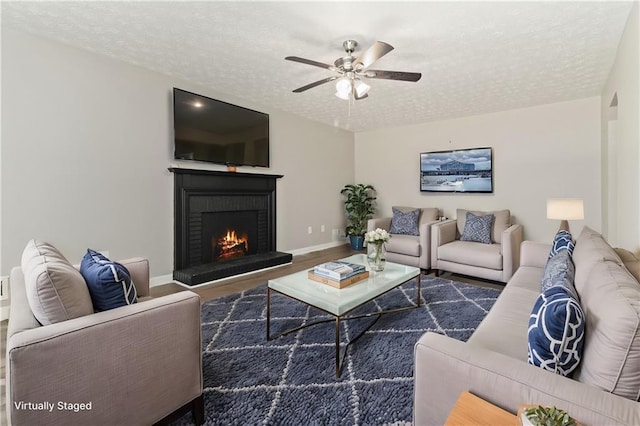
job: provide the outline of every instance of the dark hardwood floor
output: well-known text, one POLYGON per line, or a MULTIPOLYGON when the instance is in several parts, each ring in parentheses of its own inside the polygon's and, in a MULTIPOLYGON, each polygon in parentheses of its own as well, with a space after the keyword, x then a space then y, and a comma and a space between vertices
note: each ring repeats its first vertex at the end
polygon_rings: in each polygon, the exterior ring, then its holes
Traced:
MULTIPOLYGON (((231 278, 208 285, 204 285, 200 287, 190 288, 173 283, 151 287, 150 292, 151 296, 157 297, 184 291, 188 289, 200 295, 202 302, 230 294, 236 293, 265 284, 268 280, 312 268, 316 265, 329 261, 334 260, 358 253, 365 253, 365 251, 354 251, 349 244, 327 249, 294 256, 291 264, 286 265, 236 278, 231 278)), ((489 287, 501 290, 505 284, 444 272, 440 277, 483 287, 489 287)))

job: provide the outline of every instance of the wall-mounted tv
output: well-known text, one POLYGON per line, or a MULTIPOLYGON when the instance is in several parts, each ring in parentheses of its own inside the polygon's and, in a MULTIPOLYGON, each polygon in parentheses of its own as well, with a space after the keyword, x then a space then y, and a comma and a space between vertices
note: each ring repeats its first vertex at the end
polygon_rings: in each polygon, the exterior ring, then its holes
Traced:
POLYGON ((473 193, 493 193, 492 149, 488 147, 478 148, 430 152, 420 153, 420 190, 424 192, 450 192, 473 193))
POLYGON ((191 160, 225 164, 231 166, 250 166, 269 167, 269 114, 252 110, 175 88, 173 92, 174 106, 174 159, 191 160))

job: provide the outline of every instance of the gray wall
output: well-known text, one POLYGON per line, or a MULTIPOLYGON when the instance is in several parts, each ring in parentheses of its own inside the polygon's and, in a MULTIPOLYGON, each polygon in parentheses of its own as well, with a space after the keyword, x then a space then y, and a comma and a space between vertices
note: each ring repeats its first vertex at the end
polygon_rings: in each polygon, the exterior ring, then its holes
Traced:
POLYGON ((573 233, 579 232, 585 223, 598 230, 601 224, 600 181, 600 99, 595 97, 586 99, 423 124, 356 134, 356 180, 375 184, 382 202, 379 214, 390 215, 392 205, 441 208, 447 217, 455 217, 457 208, 483 210, 510 209, 516 221, 524 226, 525 238, 540 241, 551 241, 560 221, 546 220, 546 199, 558 197, 583 198, 585 209, 585 220, 570 222, 573 233), (419 153, 424 152, 475 147, 493 147, 494 192, 490 194, 421 193, 419 189, 419 153), (390 145, 393 145, 393 160, 389 161, 390 145), (373 168, 372 164, 385 165, 373 168))
POLYGON ((602 94, 602 146, 603 168, 603 187, 607 189, 603 198, 604 229, 608 239, 612 244, 640 253, 640 100, 640 36, 639 31, 640 5, 637 1, 631 12, 617 52, 616 60, 602 94), (614 96, 617 100, 617 107, 611 107, 614 96))
MULTIPOLYGON (((240 172, 284 174, 277 187, 277 248, 288 251, 332 244, 331 229, 343 229, 342 199, 339 192, 343 185, 353 181, 353 134, 220 93, 213 88, 201 87, 138 67, 12 30, 2 28, 2 141, 0 201, 2 205, 0 274, 7 275, 12 266, 18 265, 23 248, 31 237, 53 242, 73 263, 79 262, 86 249, 108 250, 113 259, 142 255, 150 259, 152 277, 170 274, 173 266, 173 175, 166 169, 171 166, 194 167, 193 163, 177 163, 172 160, 172 88, 177 87, 271 114, 271 168, 239 168, 240 172), (313 226, 313 234, 307 234, 307 226, 313 226), (326 232, 320 233, 320 225, 325 225, 326 232)), ((210 165, 203 168, 221 171, 225 167, 210 165)))

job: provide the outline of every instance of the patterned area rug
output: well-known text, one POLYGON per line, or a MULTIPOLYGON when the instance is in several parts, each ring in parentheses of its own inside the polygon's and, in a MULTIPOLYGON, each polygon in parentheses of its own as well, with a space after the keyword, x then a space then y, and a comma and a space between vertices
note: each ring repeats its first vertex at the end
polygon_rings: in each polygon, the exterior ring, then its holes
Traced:
MULTIPOLYGON (((319 324, 271 341, 266 342, 266 285, 252 290, 209 301, 202 308, 203 365, 206 424, 215 425, 265 425, 333 424, 348 425, 386 424, 410 422, 412 418, 413 368, 413 348, 416 341, 428 330, 466 341, 496 300, 499 290, 474 286, 439 278, 422 277, 423 304, 420 308, 384 315, 358 340, 348 349, 341 378, 335 378, 335 322, 319 324)), ((328 316, 320 311, 272 292, 272 335, 328 316)), ((357 314, 409 305, 415 301, 417 281, 413 280, 358 309, 357 314)), ((369 325, 371 317, 342 322, 343 344, 369 325)), ((191 424, 190 414, 180 419, 176 424, 191 424)))

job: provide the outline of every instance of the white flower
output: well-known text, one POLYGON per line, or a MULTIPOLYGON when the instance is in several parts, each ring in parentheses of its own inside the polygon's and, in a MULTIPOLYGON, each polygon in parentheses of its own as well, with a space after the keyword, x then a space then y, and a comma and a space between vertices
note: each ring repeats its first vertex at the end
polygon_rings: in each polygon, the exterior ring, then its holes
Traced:
POLYGON ((365 234, 365 238, 368 243, 377 243, 390 241, 389 240, 391 236, 386 230, 379 228, 376 229, 365 234))

